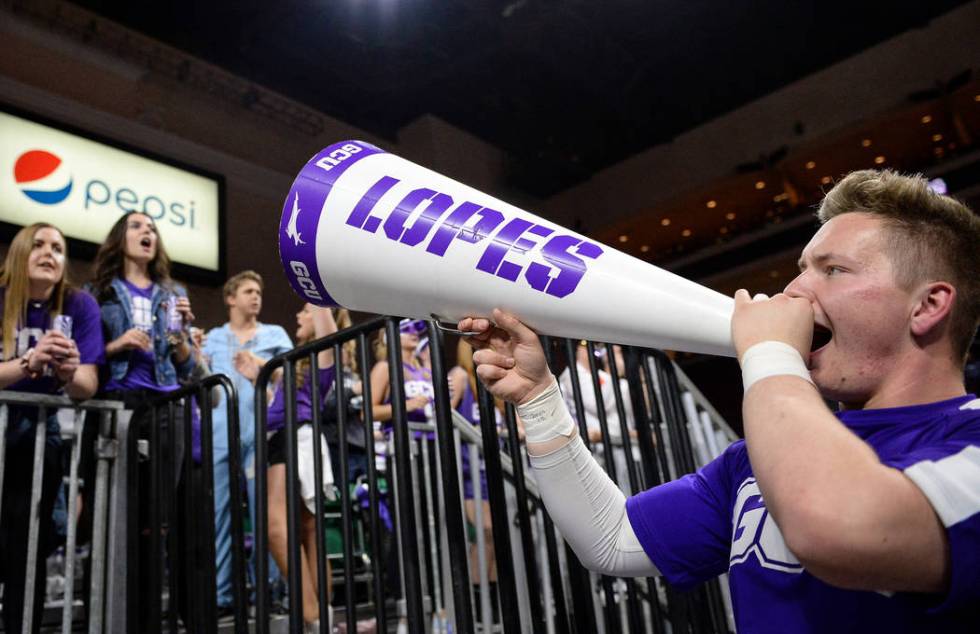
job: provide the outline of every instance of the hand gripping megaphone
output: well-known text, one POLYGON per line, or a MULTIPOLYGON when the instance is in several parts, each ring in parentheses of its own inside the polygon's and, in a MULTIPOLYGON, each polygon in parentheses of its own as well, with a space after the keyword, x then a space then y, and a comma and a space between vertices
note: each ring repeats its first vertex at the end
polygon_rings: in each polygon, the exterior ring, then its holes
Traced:
POLYGON ((346 141, 329 146, 312 157, 296 178, 285 201, 279 229, 280 256, 291 285, 302 298, 315 304, 454 323, 465 316, 489 316, 494 306, 513 312, 538 333, 655 348, 735 356, 729 329, 734 300, 361 141, 346 141))

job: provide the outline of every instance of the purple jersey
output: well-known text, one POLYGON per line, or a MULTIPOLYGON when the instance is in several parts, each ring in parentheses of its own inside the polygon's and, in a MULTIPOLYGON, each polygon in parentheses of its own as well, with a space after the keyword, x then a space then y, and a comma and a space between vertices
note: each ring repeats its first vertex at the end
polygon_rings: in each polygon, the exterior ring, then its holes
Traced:
MULTIPOLYGON (((94 364, 99 365, 104 363, 104 343, 102 334, 100 309, 94 298, 84 291, 76 290, 66 293, 63 304, 63 314, 73 318, 72 337, 79 351, 81 364, 94 364)), ((18 327, 14 338, 16 349, 12 358, 20 357, 29 349, 36 346, 37 342, 51 327, 50 307, 48 302, 28 301, 25 326, 18 327)), ((50 393, 56 391, 57 383, 54 377, 41 377, 35 380, 23 379, 5 388, 9 390, 42 393, 50 393)), ((5 357, 2 350, 2 339, 0 339, 0 354, 5 357)))
POLYGON ((407 412, 407 419, 411 422, 430 422, 433 418, 434 387, 433 389, 431 371, 426 367, 417 367, 407 363, 403 363, 405 394, 406 400, 419 396, 425 396, 428 400, 427 405, 422 409, 407 412))
POLYGON ((845 590, 833 587, 809 574, 786 546, 778 527, 765 507, 742 441, 731 445, 724 454, 697 472, 631 497, 626 504, 631 525, 650 559, 671 583, 683 590, 727 571, 738 630, 741 634, 767 632, 980 632, 980 399, 966 396, 931 404, 875 410, 854 410, 838 413, 838 418, 876 451, 882 463, 902 471, 921 488, 946 528, 951 554, 951 586, 944 596, 845 590))
POLYGON ((456 409, 460 414, 475 426, 479 426, 480 422, 480 414, 478 401, 471 388, 468 378, 464 383, 463 394, 461 399, 456 409))
MULTIPOLYGON (((285 424, 285 401, 282 382, 280 382, 268 407, 267 424, 267 431, 272 432, 284 428, 285 424)), ((303 383, 296 391, 296 422, 310 421, 312 417, 312 384, 310 372, 308 370, 303 383)), ((326 395, 334 381, 335 373, 335 368, 332 366, 319 369, 319 401, 322 407, 326 395)))
MULTIPOLYGON (((176 384, 162 386, 157 384, 155 370, 154 351, 135 349, 129 352, 130 360, 127 372, 121 381, 110 379, 105 387, 106 392, 138 390, 142 389, 161 392, 173 391, 180 387, 176 384)), ((153 320, 152 299, 154 284, 142 289, 125 279, 121 279, 130 294, 132 309, 132 326, 149 333, 152 339, 153 327, 153 320)))

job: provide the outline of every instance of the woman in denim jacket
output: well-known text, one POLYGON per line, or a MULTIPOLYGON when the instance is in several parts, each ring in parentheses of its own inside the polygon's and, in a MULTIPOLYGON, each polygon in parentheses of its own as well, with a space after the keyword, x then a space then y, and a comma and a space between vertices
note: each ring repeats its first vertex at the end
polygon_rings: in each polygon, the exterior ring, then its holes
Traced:
MULTIPOLYGON (((117 219, 95 257, 95 278, 89 288, 100 304, 108 374, 103 380, 103 398, 123 401, 128 409, 134 410, 131 425, 141 439, 149 438, 152 412, 148 405, 154 398, 179 388, 178 380, 189 377, 198 360, 188 340, 188 327, 194 318, 185 289, 170 278, 170 262, 152 219, 144 213, 131 212, 117 219)), ((149 508, 161 502, 152 498, 150 487, 151 463, 141 459, 131 491, 131 500, 138 500, 139 513, 138 566, 130 566, 130 588, 139 592, 138 600, 130 594, 130 624, 140 622, 140 632, 152 627, 145 621, 153 612, 151 602, 160 598, 149 596, 149 566, 151 561, 149 508)), ((170 456, 179 466, 183 452, 183 421, 176 419, 175 447, 161 446, 166 465, 170 456)), ((161 428, 159 438, 169 438, 169 430, 161 428)), ((160 427, 167 423, 158 417, 160 427)))

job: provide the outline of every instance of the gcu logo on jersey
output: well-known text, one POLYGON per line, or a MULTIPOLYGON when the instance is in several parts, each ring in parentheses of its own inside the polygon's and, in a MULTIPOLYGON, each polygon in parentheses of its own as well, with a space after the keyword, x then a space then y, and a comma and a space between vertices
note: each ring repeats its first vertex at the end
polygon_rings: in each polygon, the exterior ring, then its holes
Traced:
POLYGON ((788 548, 785 543, 778 527, 766 508, 759 488, 754 478, 747 478, 739 488, 734 506, 732 522, 733 526, 732 544, 730 554, 730 567, 743 563, 754 555, 762 567, 790 573, 801 573, 803 569, 798 560, 788 548))

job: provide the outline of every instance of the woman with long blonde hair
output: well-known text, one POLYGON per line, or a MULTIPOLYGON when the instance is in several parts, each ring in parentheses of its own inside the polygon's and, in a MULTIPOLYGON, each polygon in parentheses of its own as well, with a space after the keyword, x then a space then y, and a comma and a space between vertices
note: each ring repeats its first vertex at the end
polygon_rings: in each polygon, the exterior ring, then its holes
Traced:
MULTIPOLYGON (((67 245, 62 233, 55 225, 36 223, 20 230, 13 239, 0 272, 0 302, 2 306, 2 360, 0 364, 0 389, 6 390, 49 394, 62 392, 72 398, 85 399, 95 394, 98 386, 98 366, 103 360, 103 343, 98 304, 85 292, 72 288, 67 278, 67 245)), ((36 407, 9 406, 4 463, 5 477, 0 528, 0 569, 4 586, 3 606, 5 631, 21 631, 31 493, 31 476, 34 461, 35 425, 39 423, 36 407)), ((40 540, 35 579, 43 580, 44 561, 55 545, 52 509, 63 474, 60 429, 54 409, 49 411, 43 460, 44 466, 40 506, 40 540)), ((39 629, 44 592, 35 592, 33 630, 39 629)))

